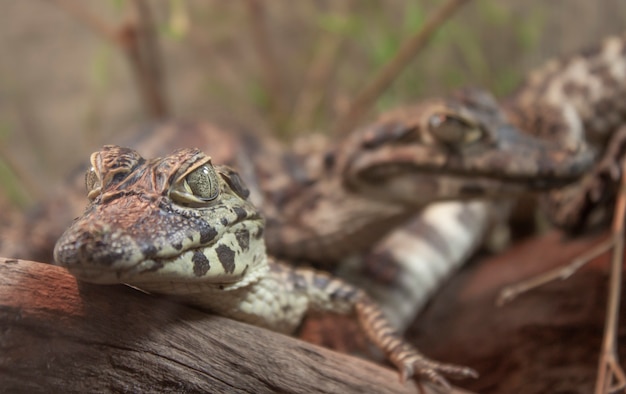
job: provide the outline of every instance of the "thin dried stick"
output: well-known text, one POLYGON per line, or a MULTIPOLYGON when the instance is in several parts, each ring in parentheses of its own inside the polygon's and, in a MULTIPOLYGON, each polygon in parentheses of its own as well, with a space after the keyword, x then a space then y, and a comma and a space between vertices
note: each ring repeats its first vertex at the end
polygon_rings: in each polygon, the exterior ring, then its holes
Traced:
POLYGON ((155 32, 147 3, 141 0, 133 1, 137 15, 134 20, 125 22, 119 27, 112 27, 97 15, 84 7, 83 3, 73 0, 51 0, 56 4, 114 45, 120 48, 126 55, 131 65, 146 111, 154 118, 164 118, 168 113, 161 82, 160 69, 161 64, 155 32))
POLYGON ((620 183, 620 189, 616 203, 612 227, 612 237, 615 243, 611 263, 610 283, 602 350, 600 356, 595 390, 595 394, 605 394, 621 392, 626 388, 626 376, 618 361, 617 349, 617 340, 618 320, 621 297, 622 270, 624 253, 624 220, 626 220, 626 175, 626 160, 622 167, 622 175, 620 183))
POLYGON ((566 280, 574 274, 581 268, 609 250, 614 247, 614 240, 612 236, 578 257, 569 264, 557 267, 551 270, 525 280, 506 287, 500 292, 496 302, 496 306, 501 306, 514 300, 520 295, 525 293, 531 290, 557 280, 566 280))
POLYGON ((285 120, 285 116, 288 107, 284 95, 285 94, 282 77, 282 70, 270 43, 269 35, 265 21, 266 19, 264 5, 260 0, 249 0, 247 1, 250 24, 252 30, 251 39, 257 52, 261 65, 266 90, 270 103, 270 111, 274 126, 281 130, 285 120))
POLYGON ((362 91, 356 97, 345 115, 341 117, 333 129, 333 133, 338 136, 349 132, 366 112, 370 110, 371 107, 376 100, 390 85, 393 81, 408 64, 426 45, 439 27, 449 19, 454 13, 458 9, 470 0, 448 0, 432 13, 429 18, 418 32, 403 43, 393 59, 388 62, 362 91))
POLYGON ((134 59, 135 51, 139 53, 136 61, 131 61, 134 67, 137 80, 140 85, 140 89, 148 110, 154 118, 163 118, 167 116, 169 111, 166 102, 164 90, 162 71, 162 60, 160 48, 150 9, 145 0, 132 0, 135 9, 137 17, 135 21, 135 39, 129 43, 133 48, 126 49, 134 53, 128 55, 134 59))
MULTIPOLYGON (((299 95, 297 98, 292 114, 291 125, 291 130, 296 133, 302 133, 306 127, 310 127, 314 116, 321 103, 328 88, 330 80, 333 74, 339 52, 345 41, 346 36, 332 32, 325 32, 319 40, 317 47, 318 49, 308 70, 305 75, 304 82, 299 95)), ((337 15, 344 16, 348 14, 352 9, 354 5, 354 1, 350 0, 346 0, 338 3, 337 15)))

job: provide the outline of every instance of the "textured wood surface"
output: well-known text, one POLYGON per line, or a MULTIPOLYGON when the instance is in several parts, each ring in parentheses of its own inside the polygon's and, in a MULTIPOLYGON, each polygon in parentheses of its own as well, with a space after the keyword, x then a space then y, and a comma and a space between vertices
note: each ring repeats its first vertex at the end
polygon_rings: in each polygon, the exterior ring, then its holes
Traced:
MULTIPOLYGON (((596 377, 605 319, 608 288, 609 255, 601 256, 565 281, 556 281, 536 289, 501 307, 495 305, 497 294, 506 284, 515 283, 557 266, 565 264, 594 246, 608 234, 604 234, 575 240, 566 240, 561 234, 555 232, 517 244, 505 253, 469 266, 456 276, 439 292, 408 334, 426 354, 434 358, 471 366, 479 371, 480 379, 460 382, 461 387, 484 394, 507 393, 540 394, 549 393, 587 394, 593 392, 596 377)), ((622 311, 619 324, 618 349, 622 365, 626 359, 626 320, 624 319, 626 288, 622 286, 622 311)))
POLYGON ((54 266, 30 262, 0 259, 0 386, 3 392, 214 392, 268 393, 273 392, 308 393, 316 392, 325 393, 373 392, 380 393, 414 393, 420 391, 413 382, 401 385, 395 371, 363 360, 318 347, 299 340, 245 324, 212 315, 122 286, 103 286, 80 284, 64 270, 54 266))

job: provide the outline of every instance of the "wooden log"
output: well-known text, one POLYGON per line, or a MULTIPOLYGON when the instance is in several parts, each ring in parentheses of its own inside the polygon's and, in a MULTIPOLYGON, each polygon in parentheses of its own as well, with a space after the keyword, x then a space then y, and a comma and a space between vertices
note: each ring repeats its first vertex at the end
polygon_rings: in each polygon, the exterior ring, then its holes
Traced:
MULTIPOLYGON (((213 315, 123 286, 102 286, 79 283, 62 268, 40 263, 0 258, 0 387, 2 392, 174 392, 309 393, 313 392, 328 393, 372 392, 381 393, 412 393, 420 391, 414 382, 400 383, 397 372, 361 359, 338 353, 280 334, 213 315)), ((436 392, 427 387, 424 392, 436 392)))
MULTIPOLYGON (((502 254, 468 266, 446 284, 408 333, 425 353, 434 358, 472 366, 480 373, 480 379, 463 382, 467 389, 485 394, 508 393, 541 394, 546 393, 569 393, 574 394, 593 393, 605 321, 610 252, 597 258, 565 281, 558 280, 535 289, 502 306, 496 306, 497 296, 504 286, 529 278, 553 268, 565 265, 603 241, 609 234, 604 234, 571 240, 556 231, 518 243, 502 254), (442 337, 447 340, 437 342, 442 337)), ((626 334, 624 313, 620 317, 618 336, 618 353, 622 366, 626 358, 626 334)), ((622 287, 622 304, 626 298, 626 287, 622 287)))

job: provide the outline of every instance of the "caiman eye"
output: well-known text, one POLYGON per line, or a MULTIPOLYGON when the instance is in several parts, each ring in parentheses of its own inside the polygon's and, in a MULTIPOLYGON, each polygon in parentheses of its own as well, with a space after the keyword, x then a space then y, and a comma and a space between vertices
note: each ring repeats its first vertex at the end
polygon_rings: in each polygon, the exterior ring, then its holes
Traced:
POLYGON ((190 172, 176 183, 170 192, 170 196, 178 202, 185 205, 198 206, 205 205, 209 202, 217 198, 220 190, 218 177, 214 169, 208 162, 190 172))
POLYGON ((91 200, 95 199, 95 198, 100 191, 101 187, 101 183, 95 170, 92 166, 85 174, 85 185, 88 197, 91 200))
POLYGON ((219 195, 219 187, 217 177, 214 170, 207 165, 203 165, 186 176, 185 184, 194 196, 198 197, 204 200, 213 200, 219 195))
POLYGON ((484 134, 482 129, 460 118, 451 115, 441 114, 437 114, 430 117, 428 123, 430 133, 436 138, 445 144, 452 145, 463 145, 473 143, 482 139, 484 134))

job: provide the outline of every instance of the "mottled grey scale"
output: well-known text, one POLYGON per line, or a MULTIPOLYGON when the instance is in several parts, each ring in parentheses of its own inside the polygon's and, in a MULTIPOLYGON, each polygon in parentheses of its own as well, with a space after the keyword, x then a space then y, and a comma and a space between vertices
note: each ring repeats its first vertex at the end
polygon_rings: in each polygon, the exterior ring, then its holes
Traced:
POLYGON ((232 249, 225 245, 221 243, 216 249, 216 253, 220 262, 223 267, 225 272, 229 273, 233 273, 235 268, 235 257, 236 253, 232 249))
POLYGON ((198 250, 199 251, 195 251, 192 257, 194 275, 201 277, 203 276, 210 270, 211 266, 209 261, 202 251, 198 250))
POLYGON ((141 246, 142 252, 142 253, 146 259, 150 259, 154 257, 159 251, 159 250, 155 245, 149 244, 145 244, 141 246))
POLYGON ((248 230, 246 229, 242 229, 235 232, 236 239, 242 251, 247 251, 249 247, 250 243, 250 234, 248 230))
POLYGON ((356 297, 359 292, 357 288, 353 287, 338 286, 330 295, 330 299, 333 300, 350 300, 356 297))
POLYGON ((202 226, 200 230, 200 243, 205 244, 213 240, 217 235, 217 231, 213 227, 206 225, 207 226, 202 226))
POLYGON ((300 274, 298 274, 294 269, 290 269, 288 273, 288 279, 289 283, 292 283, 295 289, 300 290, 305 289, 307 286, 307 282, 305 278, 300 274))
POLYGON ((330 282, 329 278, 321 276, 316 276, 313 280, 313 284, 316 288, 324 290, 322 289, 324 289, 328 286, 330 282))
POLYGON ((239 207, 235 207, 234 206, 233 211, 237 216, 237 220, 242 220, 247 217, 247 212, 243 209, 239 207))
POLYGON ((264 229, 265 228, 261 227, 260 228, 259 227, 254 235, 254 238, 257 239, 257 240, 262 238, 264 234, 264 229))

